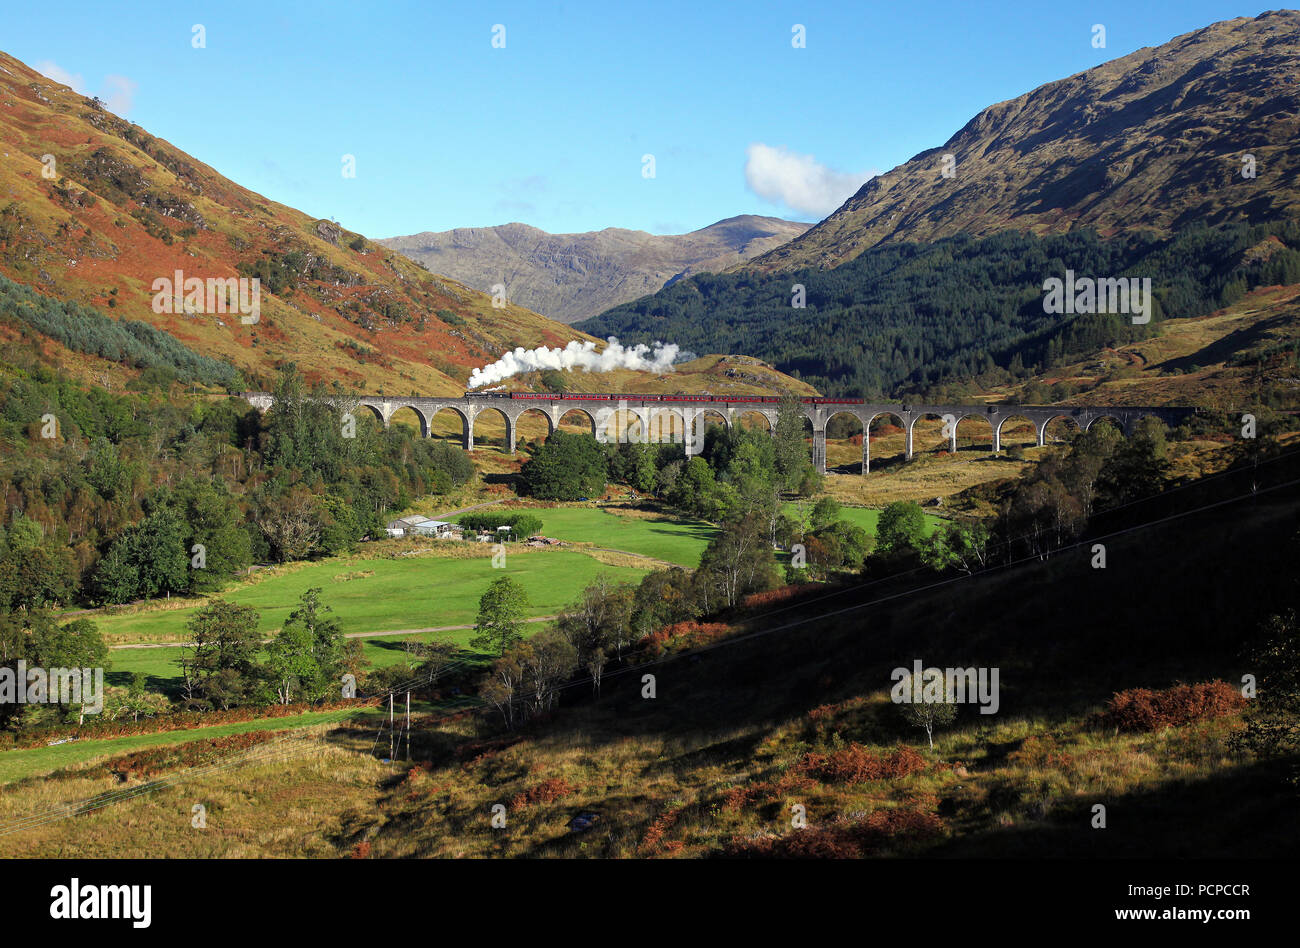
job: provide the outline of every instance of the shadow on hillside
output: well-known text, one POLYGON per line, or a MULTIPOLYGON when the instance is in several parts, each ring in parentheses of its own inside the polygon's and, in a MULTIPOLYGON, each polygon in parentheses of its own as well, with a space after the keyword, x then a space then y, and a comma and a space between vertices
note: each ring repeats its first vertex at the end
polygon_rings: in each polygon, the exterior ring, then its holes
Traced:
POLYGON ((1284 316, 1276 316, 1249 327, 1237 330, 1201 349, 1189 355, 1169 359, 1154 366, 1156 369, 1186 371, 1198 366, 1202 367, 1224 362, 1238 352, 1242 352, 1266 340, 1268 331, 1288 328, 1292 322, 1291 318, 1284 316))
MULTIPOLYGON (((799 715, 817 705, 890 688, 892 670, 920 660, 927 666, 999 668, 1002 716, 1039 716, 1059 720, 1102 705, 1114 692, 1135 686, 1166 687, 1176 682, 1239 677, 1242 645, 1252 635, 1277 591, 1272 577, 1287 540, 1297 531, 1295 497, 1245 510, 1229 509, 1108 540, 1108 569, 1092 569, 1089 545, 996 573, 946 581, 889 579, 817 594, 826 597, 752 619, 750 627, 767 633, 688 658, 672 659, 647 670, 657 677, 658 697, 652 704, 640 698, 642 668, 608 673, 600 709, 640 734, 662 731, 681 737, 751 726, 757 721, 799 715)), ((591 726, 585 713, 572 720, 561 714, 551 728, 591 726)))
POLYGON ((412 637, 406 636, 399 636, 391 639, 375 638, 364 640, 369 647, 400 652, 407 650, 406 640, 412 637))
MULTIPOLYGON (((560 712, 511 736, 537 736, 553 746, 582 747, 586 753, 617 752, 625 740, 641 744, 638 783, 653 787, 657 775, 713 768, 740 781, 774 779, 776 763, 763 749, 774 728, 788 727, 791 740, 815 738, 806 714, 821 705, 889 690, 895 669, 914 665, 999 669, 1000 707, 994 717, 964 708, 947 735, 962 734, 979 742, 989 723, 1030 718, 1036 728, 1077 720, 1123 689, 1216 679, 1240 680, 1243 652, 1285 589, 1278 576, 1291 575, 1300 499, 1296 486, 1211 508, 1214 502, 1238 496, 1266 472, 1264 467, 1173 493, 1096 520, 1107 550, 1107 568, 1092 568, 1092 542, 980 576, 936 576, 925 571, 816 590, 806 597, 744 618, 744 633, 708 650, 606 671, 599 700, 583 686, 565 690, 560 712), (654 675, 655 697, 643 697, 646 675, 654 675), (1137 519, 1173 518, 1157 525, 1134 528, 1137 519)), ((991 831, 961 844, 966 855, 988 842, 990 853, 1055 852, 1057 836, 1110 855, 1141 851, 1143 819, 1152 826, 1151 837, 1171 852, 1199 853, 1196 827, 1220 820, 1240 836, 1237 852, 1278 852, 1279 844, 1262 833, 1269 819, 1295 810, 1268 781, 1277 776, 1262 765, 1233 771, 1193 785, 1172 784, 1115 800, 1106 843, 1073 828, 1094 800, 1083 800, 1042 826, 1006 832, 991 831)), ((844 728, 843 740, 916 740, 883 707, 878 717, 844 728)), ((1272 466, 1259 486, 1287 484, 1300 473, 1300 461, 1289 459, 1272 466)), ((1216 827, 1203 852, 1229 851, 1235 836, 1216 827)), ((565 833, 536 851, 569 844, 565 833)))
MULTIPOLYGON (((1195 781, 1172 780, 1141 791, 1115 796, 1097 794, 1060 803, 1038 822, 1001 829, 984 830, 949 840, 924 852, 929 857, 1058 858, 1180 858, 1265 857, 1300 850, 1300 818, 1295 807, 1295 793, 1286 781, 1300 759, 1248 764, 1195 781), (1093 829, 1093 805, 1105 805, 1106 828, 1093 829)), ((983 805, 980 813, 963 814, 972 819, 996 817, 983 805)))
POLYGON ((673 520, 671 524, 679 529, 668 529, 660 527, 652 527, 649 532, 659 536, 678 538, 683 537, 684 531, 680 528, 685 528, 685 536, 706 542, 711 541, 717 534, 717 528, 710 524, 695 521, 683 520, 673 520))

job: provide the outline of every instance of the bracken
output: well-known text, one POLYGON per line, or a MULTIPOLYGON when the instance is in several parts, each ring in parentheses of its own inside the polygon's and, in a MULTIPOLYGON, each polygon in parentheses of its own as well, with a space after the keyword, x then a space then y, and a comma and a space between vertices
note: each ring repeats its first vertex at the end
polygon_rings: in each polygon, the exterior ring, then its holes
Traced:
POLYGON ((1104 711, 1094 717, 1094 723, 1104 727, 1133 732, 1147 732, 1231 714, 1244 708, 1248 702, 1238 689, 1221 680, 1194 684, 1182 684, 1163 690, 1140 688, 1124 690, 1113 695, 1104 711))

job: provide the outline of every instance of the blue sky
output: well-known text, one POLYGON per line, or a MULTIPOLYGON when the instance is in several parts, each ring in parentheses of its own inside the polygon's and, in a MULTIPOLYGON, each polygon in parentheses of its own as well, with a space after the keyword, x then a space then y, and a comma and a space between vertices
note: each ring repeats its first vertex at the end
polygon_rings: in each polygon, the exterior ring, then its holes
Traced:
POLYGON ((1213 0, 977 3, 972 0, 910 0, 904 3, 538 2, 174 2, 111 5, 78 1, 28 5, 5 19, 3 50, 48 73, 73 76, 85 94, 99 94, 124 115, 256 192, 374 237, 521 221, 556 233, 622 227, 665 233, 683 232, 744 212, 816 221, 858 182, 943 142, 984 106, 1216 21, 1272 8, 1213 0), (1106 49, 1092 47, 1093 24, 1106 27, 1106 49), (791 46, 795 23, 806 28, 806 48, 791 46), (356 177, 342 175, 343 155, 355 155, 356 177), (193 48, 193 25, 204 26, 206 47, 193 48), (493 48, 493 26, 505 26, 505 48, 493 48), (642 175, 645 154, 654 155, 654 178, 642 175))

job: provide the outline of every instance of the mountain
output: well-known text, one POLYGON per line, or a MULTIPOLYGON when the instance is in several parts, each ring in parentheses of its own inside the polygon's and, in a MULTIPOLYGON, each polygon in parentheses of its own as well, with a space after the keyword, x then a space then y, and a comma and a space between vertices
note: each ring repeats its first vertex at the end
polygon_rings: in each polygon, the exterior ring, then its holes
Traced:
MULTIPOLYGON (((1105 348, 1158 336, 1171 321, 1205 316, 1266 288, 1300 284, 1300 221, 1189 228, 1171 239, 1145 233, 1119 235, 1106 241, 1088 230, 1041 237, 1011 230, 980 239, 959 235, 931 243, 885 243, 834 269, 772 274, 739 272, 699 275, 577 325, 590 333, 617 335, 625 345, 665 338, 694 351, 743 351, 832 395, 938 398, 935 389, 954 386, 981 391, 1062 366, 1105 348), (1136 324, 1128 313, 1106 312, 1065 315, 1045 311, 1044 279, 1066 273, 1150 279, 1150 321, 1136 324), (805 306, 792 306, 792 285, 803 287, 805 306)), ((1236 337, 1242 347, 1253 340, 1236 337)))
MULTIPOLYGON (((328 220, 318 219, 249 191, 160 138, 0 52, 0 275, 74 308, 60 314, 42 314, 44 330, 31 326, 33 307, 8 307, 0 320, 0 339, 11 341, 34 330, 61 339, 58 362, 83 369, 90 378, 117 389, 130 373, 100 336, 87 342, 87 321, 95 321, 95 333, 124 333, 95 317, 91 310, 165 331, 193 351, 182 359, 213 358, 235 365, 248 384, 265 384, 277 365, 294 360, 311 376, 368 389, 436 394, 460 392, 471 368, 489 363, 516 346, 562 345, 586 335, 513 304, 497 309, 484 293, 451 279, 433 275, 406 258, 328 220), (154 280, 172 280, 179 269, 187 279, 260 278, 261 302, 257 323, 244 325, 237 313, 154 312, 154 280)), ((148 335, 138 325, 130 333, 148 335)))
POLYGON ((1300 11, 1278 11, 1216 23, 986 108, 945 143, 868 182, 840 208, 802 236, 743 265, 754 273, 837 267, 880 243, 935 240, 961 233, 982 237, 1008 228, 1048 235, 1087 227, 1104 236, 1144 227, 1165 234, 1194 224, 1295 217, 1300 204, 1300 11), (1255 156, 1255 178, 1243 177, 1245 155, 1255 156), (956 159, 952 177, 942 174, 945 154, 956 159))
POLYGON ((552 234, 518 222, 487 228, 466 228, 383 239, 379 243, 485 292, 494 284, 504 284, 509 300, 568 324, 591 317, 615 305, 647 295, 694 273, 718 271, 774 249, 807 230, 810 224, 743 214, 682 235, 661 235, 616 228, 577 234, 552 234))
MULTIPOLYGON (((724 273, 697 275, 575 325, 596 335, 615 334, 626 344, 664 339, 696 351, 744 351, 831 394, 902 396, 1001 390, 1074 364, 1113 365, 1103 351, 1159 336, 1171 320, 1204 317, 1261 294, 1262 317, 1283 326, 1295 313, 1266 292, 1300 284, 1300 12, 1284 12, 1220 23, 1041 88, 984 111, 948 142, 871 181, 831 216, 789 244, 724 273), (1068 271, 1094 278, 1151 278, 1150 321, 1136 324, 1126 312, 1059 314, 1045 307, 1044 280, 1065 278, 1068 271), (941 158, 956 156, 956 177, 943 178, 941 158), (1254 156, 1255 177, 1242 177, 1243 155, 1254 156)), ((1226 336, 1202 359, 1167 364, 1168 374, 1216 364, 1262 365, 1267 384, 1288 385, 1298 366, 1288 343, 1256 352, 1257 335, 1226 336)))

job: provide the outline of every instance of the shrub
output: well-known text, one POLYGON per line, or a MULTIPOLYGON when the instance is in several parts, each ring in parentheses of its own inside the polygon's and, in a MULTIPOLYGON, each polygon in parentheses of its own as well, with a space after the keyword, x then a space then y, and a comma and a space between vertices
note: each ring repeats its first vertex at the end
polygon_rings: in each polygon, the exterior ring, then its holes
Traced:
POLYGON ((653 822, 645 834, 638 848, 642 854, 651 856, 663 853, 673 854, 681 850, 684 844, 679 841, 664 842, 664 835, 674 826, 684 807, 679 806, 668 809, 653 822))
POLYGON ((733 840, 724 847, 722 855, 734 858, 775 858, 816 859, 857 858, 876 854, 891 843, 904 843, 932 838, 943 832, 944 823, 935 813, 909 807, 875 811, 859 823, 842 821, 823 826, 800 829, 785 835, 733 840))
POLYGON ((139 720, 126 720, 89 719, 78 725, 53 725, 28 730, 14 740, 13 747, 28 748, 45 746, 54 738, 74 737, 80 740, 96 740, 137 735, 160 733, 226 724, 287 717, 309 712, 357 707, 358 701, 345 699, 318 703, 303 702, 290 704, 246 705, 224 710, 200 711, 177 711, 139 720))
POLYGON ((546 780, 517 794, 511 801, 511 810, 520 810, 537 803, 549 803, 562 798, 572 793, 576 788, 567 782, 564 778, 554 777, 546 780))
POLYGON ((542 520, 536 516, 525 512, 501 513, 489 513, 474 513, 462 515, 459 519, 459 523, 468 530, 478 530, 494 532, 501 526, 509 526, 516 537, 523 539, 538 534, 542 528, 542 520))
POLYGON ((811 593, 820 591, 801 584, 790 584, 768 591, 752 593, 743 597, 740 602, 740 607, 744 609, 753 609, 761 611, 811 593))
POLYGON ((1034 735, 1026 738, 1018 749, 1009 755, 1009 760, 1031 767, 1050 767, 1056 769, 1066 768, 1073 765, 1074 759, 1071 755, 1061 750, 1055 738, 1050 735, 1034 735))
POLYGON ((724 792, 722 802, 725 809, 737 809, 756 804, 780 803, 791 794, 808 792, 815 787, 815 781, 805 775, 794 772, 783 774, 778 780, 752 783, 728 789, 724 792))
POLYGON ((924 770, 927 766, 925 758, 913 748, 901 745, 887 755, 876 755, 858 743, 851 743, 849 746, 826 754, 809 753, 796 765, 799 771, 824 782, 841 783, 858 783, 870 780, 889 779, 907 776, 924 770))
POLYGON ((651 658, 663 654, 667 645, 671 642, 677 649, 688 649, 703 646, 724 636, 732 630, 726 623, 702 622, 688 620, 666 626, 643 638, 638 644, 651 658))
POLYGON ((242 752, 270 741, 278 736, 271 732, 248 732, 163 747, 149 748, 105 760, 82 769, 60 771, 60 776, 83 778, 96 778, 115 776, 123 783, 131 779, 143 780, 184 767, 194 767, 228 761, 242 752))
POLYGON ((1103 711, 1095 719, 1101 726, 1131 732, 1149 732, 1168 727, 1184 725, 1195 721, 1220 717, 1242 710, 1248 703, 1238 690, 1226 682, 1216 680, 1197 684, 1182 684, 1163 690, 1140 688, 1126 690, 1114 694, 1103 711))

